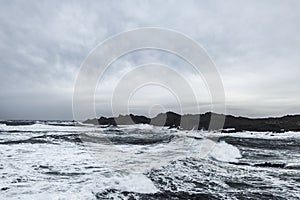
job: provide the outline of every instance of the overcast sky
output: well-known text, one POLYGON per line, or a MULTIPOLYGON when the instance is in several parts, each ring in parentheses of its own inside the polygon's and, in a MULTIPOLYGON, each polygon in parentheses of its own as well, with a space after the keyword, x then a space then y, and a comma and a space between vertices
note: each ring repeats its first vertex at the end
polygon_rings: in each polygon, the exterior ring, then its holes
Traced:
MULTIPOLYGON (((217 1, 102 1, 38 1, 26 0, 12 1, 0 0, 0 119, 72 119, 72 95, 76 78, 81 64, 93 48, 103 40, 120 32, 140 27, 159 27, 171 29, 181 32, 192 38, 204 47, 216 65, 222 79, 226 97, 227 113, 255 117, 300 113, 300 11, 300 0, 217 1)), ((147 50, 121 58, 114 63, 105 77, 103 84, 108 87, 98 87, 97 94, 97 115, 111 115, 109 104, 112 85, 135 66, 147 63, 159 63, 171 65, 177 69, 182 69, 182 75, 188 78, 194 89, 201 88, 196 95, 201 99, 202 111, 206 111, 209 99, 201 80, 193 80, 193 76, 181 67, 188 65, 180 59, 162 52, 147 50)), ((161 87, 153 85, 136 91, 131 100, 132 111, 138 114, 144 114, 155 115, 155 109, 167 110, 172 109, 179 112, 189 112, 193 113, 194 109, 188 102, 181 102, 185 107, 181 110, 176 109, 176 100, 169 91, 161 87)), ((168 77, 162 72, 161 78, 168 78, 172 84, 176 75, 168 77)), ((140 78, 148 75, 144 73, 139 73, 140 78)))

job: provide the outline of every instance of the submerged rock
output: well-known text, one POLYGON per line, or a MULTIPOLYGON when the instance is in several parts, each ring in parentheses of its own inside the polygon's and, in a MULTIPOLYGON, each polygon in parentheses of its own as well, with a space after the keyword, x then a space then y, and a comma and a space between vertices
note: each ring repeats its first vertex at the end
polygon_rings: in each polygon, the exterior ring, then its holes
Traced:
POLYGON ((254 164, 254 166, 261 167, 267 167, 280 168, 284 168, 285 166, 285 164, 283 163, 274 163, 266 162, 264 163, 254 164))

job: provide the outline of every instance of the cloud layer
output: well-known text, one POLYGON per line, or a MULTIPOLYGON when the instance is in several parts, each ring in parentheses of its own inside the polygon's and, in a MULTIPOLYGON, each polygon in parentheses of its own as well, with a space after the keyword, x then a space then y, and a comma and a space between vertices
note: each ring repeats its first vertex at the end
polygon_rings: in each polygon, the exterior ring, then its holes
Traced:
MULTIPOLYGON (((183 33, 194 39, 205 48, 215 63, 223 81, 226 96, 227 112, 236 115, 257 116, 280 115, 300 112, 300 82, 298 77, 300 73, 300 2, 296 0, 243 1, 122 1, 1 1, 0 12, 0 112, 0 119, 72 119, 72 95, 75 79, 81 64, 91 50, 103 40, 117 33, 139 27, 159 27, 172 29, 183 33)), ((96 100, 100 105, 97 109, 97 114, 110 115, 109 99, 111 95, 111 90, 119 76, 131 70, 135 65, 152 62, 167 64, 181 71, 192 86, 203 105, 209 104, 209 96, 202 81, 189 72, 187 64, 172 55, 168 55, 155 51, 146 51, 126 56, 115 63, 107 73, 105 79, 107 87, 98 90, 96 100)), ((151 92, 154 96, 157 89, 146 87, 144 91, 140 90, 133 99, 139 102, 136 107, 133 100, 132 105, 137 113, 149 113, 150 102, 159 102, 148 97, 151 92), (146 103, 146 107, 140 106, 141 102, 146 103)), ((167 109, 171 98, 170 94, 161 90, 159 100, 167 109)), ((189 112, 194 109, 185 101, 185 112, 189 112)), ((162 78, 168 78, 162 74, 158 74, 162 78)), ((168 77, 171 80, 175 77, 168 77)), ((141 73, 141 77, 146 75, 141 73)))

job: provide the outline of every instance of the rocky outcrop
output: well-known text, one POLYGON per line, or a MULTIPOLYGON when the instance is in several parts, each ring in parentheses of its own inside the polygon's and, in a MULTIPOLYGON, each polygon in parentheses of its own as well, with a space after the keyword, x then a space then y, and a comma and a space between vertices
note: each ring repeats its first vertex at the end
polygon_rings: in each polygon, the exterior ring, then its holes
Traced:
POLYGON ((155 117, 151 119, 150 123, 151 125, 162 126, 175 127, 179 127, 181 122, 181 118, 182 116, 176 113, 172 112, 168 112, 166 113, 161 113, 159 114, 155 117))
POLYGON ((111 117, 107 118, 105 117, 101 117, 98 119, 89 119, 85 121, 84 122, 84 123, 98 125, 117 125, 117 124, 121 125, 125 125, 142 124, 150 124, 151 119, 144 116, 140 116, 131 114, 129 115, 120 115, 117 117, 111 117))
POLYGON ((284 168, 285 166, 285 164, 283 163, 277 163, 263 162, 265 163, 254 164, 254 166, 259 167, 267 167, 280 168, 284 168))
POLYGON ((225 120, 223 128, 223 132, 229 132, 252 131, 268 131, 275 132, 296 131, 300 131, 300 115, 288 115, 283 117, 257 118, 235 117, 236 116, 218 114, 209 112, 204 114, 190 114, 182 115, 172 112, 165 113, 161 113, 153 118, 148 118, 148 117, 130 114, 131 115, 120 115, 117 117, 101 117, 98 119, 90 119, 85 121, 84 123, 99 125, 121 125, 144 124, 149 124, 157 126, 163 126, 179 128, 186 130, 195 129, 201 130, 202 129, 204 130, 215 129, 209 125, 213 117, 214 121, 219 118, 225 120))

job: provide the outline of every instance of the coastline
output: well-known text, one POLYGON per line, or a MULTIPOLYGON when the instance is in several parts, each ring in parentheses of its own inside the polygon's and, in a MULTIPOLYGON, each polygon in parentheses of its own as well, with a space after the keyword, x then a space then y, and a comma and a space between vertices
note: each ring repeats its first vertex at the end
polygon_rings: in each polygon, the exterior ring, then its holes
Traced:
POLYGON ((89 119, 82 123, 88 124, 99 125, 110 125, 114 126, 119 125, 147 124, 158 126, 164 126, 172 128, 177 128, 185 130, 190 130, 194 129, 201 130, 217 130, 213 129, 209 126, 211 121, 212 116, 217 119, 218 118, 225 118, 223 129, 220 130, 225 133, 248 131, 263 132, 267 131, 272 132, 300 131, 300 115, 288 115, 280 117, 254 118, 241 117, 237 117, 232 115, 227 115, 208 112, 204 114, 186 114, 182 115, 172 112, 168 112, 164 113, 161 113, 151 119, 145 116, 129 114, 130 115, 120 115, 117 117, 104 117, 89 119))

